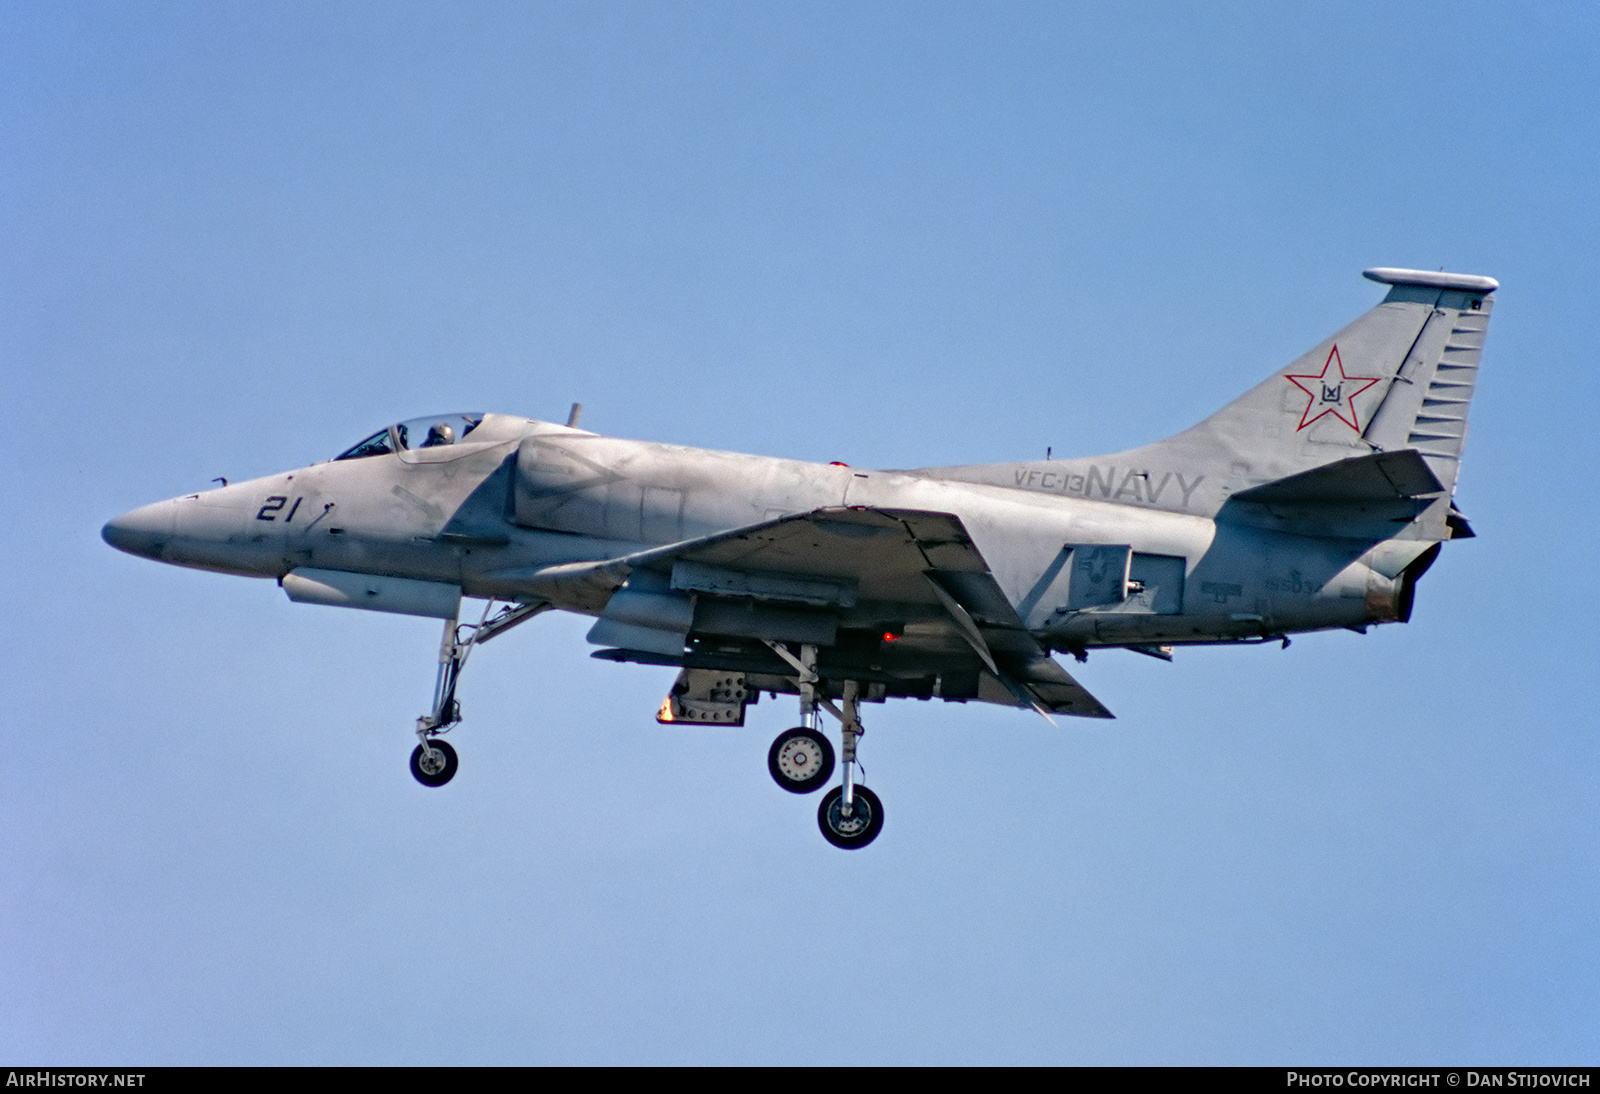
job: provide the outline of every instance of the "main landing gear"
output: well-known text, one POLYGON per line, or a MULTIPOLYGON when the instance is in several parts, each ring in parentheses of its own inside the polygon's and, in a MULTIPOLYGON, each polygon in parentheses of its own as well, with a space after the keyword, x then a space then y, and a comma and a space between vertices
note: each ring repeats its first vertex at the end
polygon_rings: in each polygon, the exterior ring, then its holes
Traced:
POLYGON ((864 785, 855 786, 850 811, 846 816, 845 787, 836 787, 823 797, 818 810, 818 823, 824 837, 830 844, 843 849, 856 849, 865 846, 876 838, 883 825, 883 807, 876 794, 864 785))
POLYGON ((820 711, 826 710, 840 721, 842 734, 843 784, 824 795, 818 810, 818 823, 825 840, 837 847, 856 850, 872 842, 881 831, 885 811, 877 795, 857 780, 857 742, 864 732, 859 719, 860 683, 845 680, 840 707, 819 693, 815 646, 803 645, 798 659, 789 649, 773 641, 767 644, 796 670, 800 694, 801 725, 779 735, 769 751, 768 765, 775 782, 784 789, 797 794, 811 792, 829 781, 835 765, 834 750, 821 728, 820 711))
POLYGON ((458 755, 450 744, 437 738, 461 721, 460 707, 454 696, 459 676, 473 647, 550 608, 549 603, 509 604, 492 619, 488 616, 496 603, 491 599, 485 607, 483 616, 477 624, 460 624, 456 616, 445 620, 439 655, 439 666, 431 712, 417 719, 416 733, 419 743, 410 756, 410 770, 418 782, 427 787, 442 787, 453 778, 459 767, 458 755))
POLYGON ((815 722, 809 726, 804 725, 785 731, 774 741, 768 756, 769 770, 777 784, 785 790, 798 794, 804 794, 816 790, 830 779, 835 766, 835 757, 832 745, 815 722))

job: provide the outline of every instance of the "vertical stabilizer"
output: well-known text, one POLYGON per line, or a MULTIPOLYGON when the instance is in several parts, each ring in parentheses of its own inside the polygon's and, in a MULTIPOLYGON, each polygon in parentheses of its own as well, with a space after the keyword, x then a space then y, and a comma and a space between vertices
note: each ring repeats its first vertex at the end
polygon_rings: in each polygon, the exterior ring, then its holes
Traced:
MULTIPOLYGON (((1214 516, 1233 494, 1346 460, 1408 450, 1417 452, 1449 495, 1455 484, 1496 281, 1480 276, 1374 267, 1364 275, 1391 287, 1383 302, 1196 425, 1163 441, 1107 456, 965 468, 930 468, 926 473, 1121 503, 1214 516)), ((1443 528, 1442 514, 1427 522, 1443 528)))
POLYGON ((1448 491, 1454 487, 1493 291, 1499 286, 1491 278, 1376 267, 1364 275, 1391 286, 1387 297, 1377 306, 1188 431, 1131 453, 1203 470, 1224 493, 1211 495, 1219 505, 1228 494, 1352 457, 1416 448, 1448 491))
POLYGON ((1367 271, 1367 276, 1393 285, 1386 302, 1412 301, 1433 307, 1425 331, 1400 370, 1396 383, 1374 417, 1364 437, 1378 449, 1388 451, 1410 448, 1419 452, 1448 492, 1454 491, 1466 436, 1469 404, 1474 392, 1493 301, 1491 294, 1498 285, 1489 278, 1420 274, 1430 280, 1419 282, 1417 271, 1380 269, 1367 271), (1451 283, 1435 285, 1429 281, 1447 279, 1451 283))

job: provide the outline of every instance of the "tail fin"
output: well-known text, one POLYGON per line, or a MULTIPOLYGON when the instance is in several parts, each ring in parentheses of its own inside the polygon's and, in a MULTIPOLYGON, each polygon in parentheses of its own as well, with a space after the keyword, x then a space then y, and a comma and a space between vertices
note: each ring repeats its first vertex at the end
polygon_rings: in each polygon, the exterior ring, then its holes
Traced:
POLYGON ((1497 281, 1486 277, 1377 267, 1364 275, 1391 288, 1378 306, 1197 425, 1164 441, 1109 456, 1069 462, 1085 466, 1080 480, 1091 486, 1110 482, 1106 497, 1171 507, 1212 514, 1234 493, 1353 457, 1415 449, 1448 494, 1455 488, 1468 414, 1497 281), (1125 474, 1139 477, 1150 495, 1168 470, 1183 478, 1171 497, 1143 496, 1138 483, 1114 486, 1125 474))
POLYGON ((1398 376, 1407 383, 1393 385, 1366 432, 1366 440, 1386 451, 1412 447, 1420 453, 1448 492, 1454 491, 1466 437, 1468 409, 1474 391, 1497 283, 1490 278, 1450 277, 1458 284, 1435 286, 1405 280, 1418 275, 1411 271, 1376 269, 1365 272, 1368 277, 1393 285, 1384 303, 1414 301, 1434 307, 1425 332, 1430 343, 1422 355, 1413 350, 1398 376))

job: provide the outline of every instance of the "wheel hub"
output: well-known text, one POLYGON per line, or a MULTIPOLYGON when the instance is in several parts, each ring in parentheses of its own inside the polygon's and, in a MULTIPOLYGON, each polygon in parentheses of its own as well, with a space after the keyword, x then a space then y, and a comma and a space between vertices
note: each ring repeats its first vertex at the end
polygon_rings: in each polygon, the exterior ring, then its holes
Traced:
POLYGON ((786 742, 780 750, 777 759, 779 769, 785 777, 797 782, 812 778, 821 770, 824 760, 823 752, 816 742, 802 737, 797 737, 786 742))
POLYGON ((827 817, 829 827, 840 836, 847 837, 858 836, 870 827, 872 822, 872 809, 862 796, 857 796, 852 805, 851 815, 847 818, 843 814, 843 802, 842 797, 832 802, 829 807, 827 817))
POLYGON ((419 768, 427 775, 434 776, 443 771, 447 765, 447 757, 443 750, 428 745, 424 750, 418 761, 419 768))

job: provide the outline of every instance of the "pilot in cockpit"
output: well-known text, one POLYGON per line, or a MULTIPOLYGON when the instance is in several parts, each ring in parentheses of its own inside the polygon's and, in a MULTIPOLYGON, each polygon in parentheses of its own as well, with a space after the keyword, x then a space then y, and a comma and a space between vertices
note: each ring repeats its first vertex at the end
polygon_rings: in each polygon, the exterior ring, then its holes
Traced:
POLYGON ((470 434, 484 419, 482 412, 413 419, 398 423, 376 433, 336 457, 338 461, 372 457, 408 451, 413 448, 425 448, 455 445, 470 434), (410 439, 416 437, 424 438, 419 445, 412 445, 410 439))

